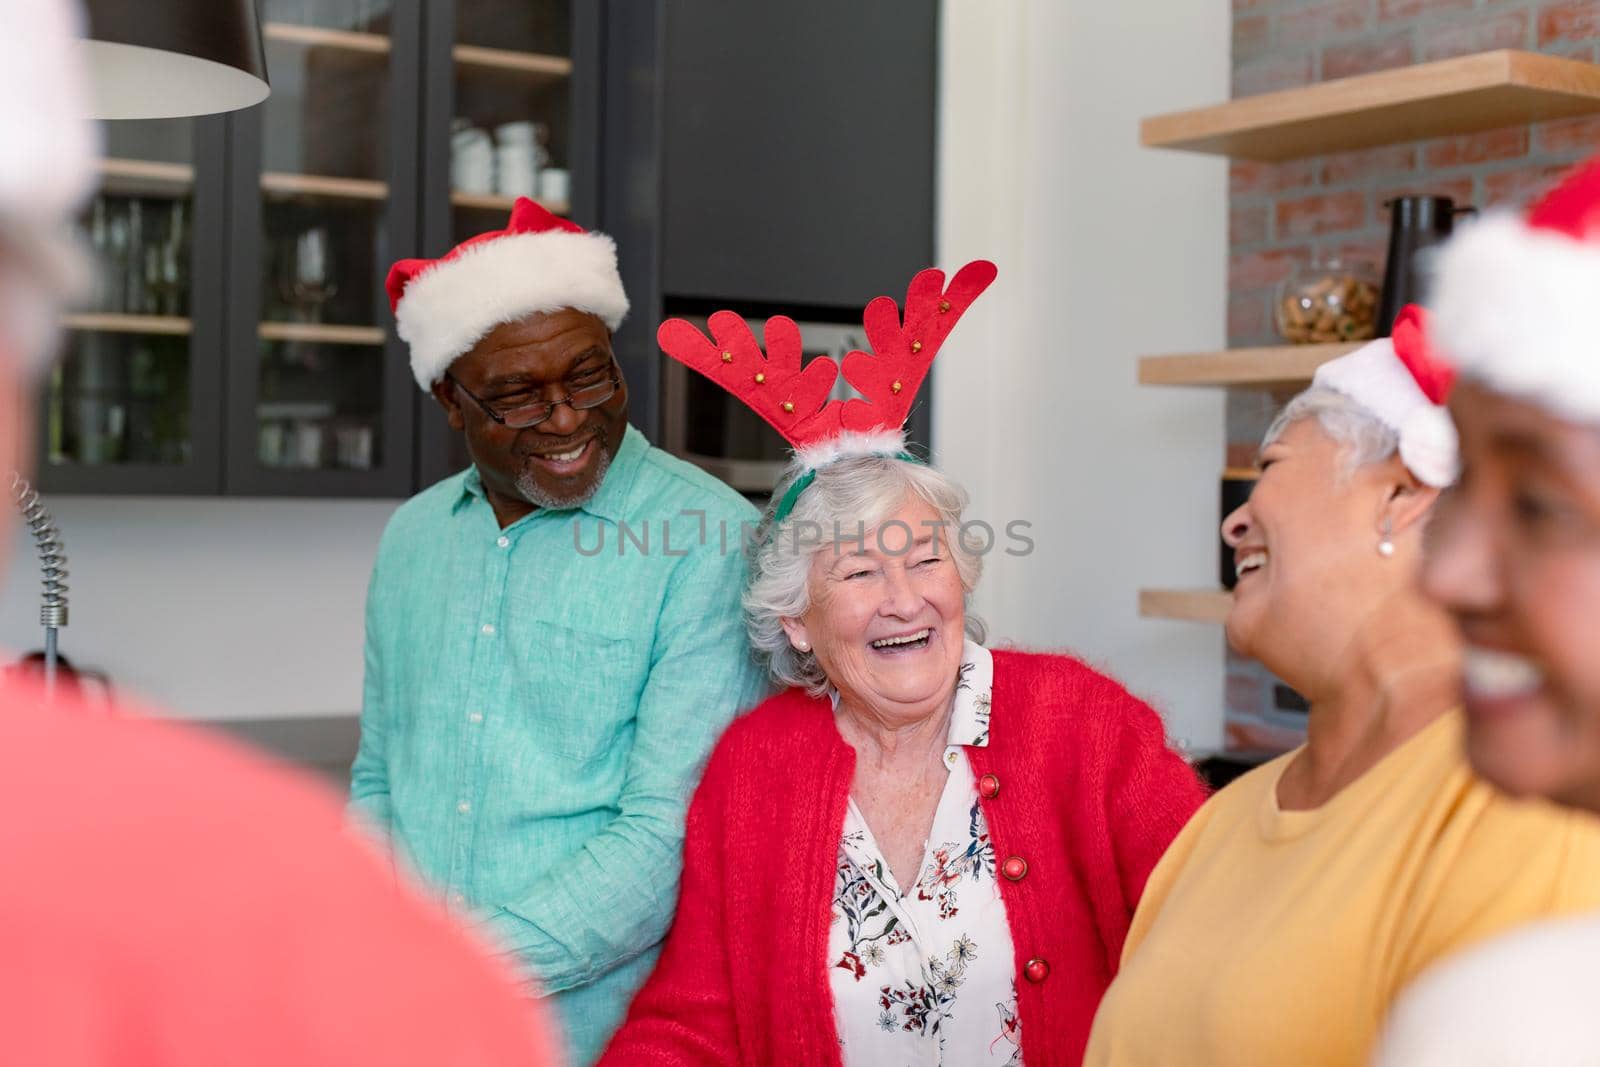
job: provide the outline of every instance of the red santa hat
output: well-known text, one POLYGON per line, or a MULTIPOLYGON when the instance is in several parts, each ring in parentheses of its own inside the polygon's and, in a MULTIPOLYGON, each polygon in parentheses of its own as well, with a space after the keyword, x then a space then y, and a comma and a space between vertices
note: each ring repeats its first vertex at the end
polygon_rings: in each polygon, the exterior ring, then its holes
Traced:
POLYGON ((1397 436, 1399 456, 1412 473, 1425 484, 1439 489, 1453 484, 1459 472, 1459 446, 1455 428, 1443 406, 1452 387, 1455 371, 1432 350, 1429 343, 1430 325, 1425 311, 1417 305, 1407 305, 1397 316, 1391 337, 1377 339, 1346 355, 1320 366, 1313 377, 1313 387, 1333 390, 1351 398, 1397 436))
POLYGON ((452 363, 498 326, 532 314, 571 308, 596 315, 614 332, 630 308, 618 271, 616 247, 609 235, 588 232, 572 221, 554 215, 528 198, 517 199, 506 228, 470 237, 439 259, 404 259, 393 265, 385 282, 400 337, 410 345, 412 371, 424 391, 444 375, 452 363))
POLYGON ((1503 393, 1531 400, 1559 415, 1580 422, 1600 422, 1600 336, 1593 313, 1600 300, 1600 159, 1597 155, 1524 213, 1505 210, 1493 212, 1452 239, 1440 253, 1433 302, 1438 347, 1465 375, 1503 393))

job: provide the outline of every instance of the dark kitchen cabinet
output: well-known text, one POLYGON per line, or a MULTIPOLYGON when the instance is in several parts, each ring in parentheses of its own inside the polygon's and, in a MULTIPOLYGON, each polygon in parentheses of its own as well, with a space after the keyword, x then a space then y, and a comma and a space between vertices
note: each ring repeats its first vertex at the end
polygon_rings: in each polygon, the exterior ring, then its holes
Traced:
POLYGON ((81 223, 99 270, 90 301, 67 317, 64 353, 42 397, 40 485, 52 492, 403 497, 460 465, 411 377, 405 344, 397 339, 382 282, 395 258, 440 254, 462 235, 502 226, 517 193, 529 192, 592 227, 600 62, 598 5, 562 0, 259 0, 272 96, 255 109, 196 120, 109 123, 99 192, 81 223), (488 142, 487 168, 456 170, 466 188, 452 182, 452 142, 466 128, 488 142), (562 178, 545 198, 540 175, 562 178))
MULTIPOLYGON (((439 256, 465 236, 504 226, 516 191, 532 191, 553 210, 614 235, 632 310, 613 342, 630 390, 630 418, 654 440, 685 455, 691 437, 768 457, 782 453, 769 428, 721 410, 727 434, 709 432, 694 397, 721 408, 721 398, 672 378, 654 338, 662 317, 730 307, 754 318, 780 311, 848 330, 872 296, 902 293, 912 274, 932 262, 937 0, 821 0, 799 5, 738 0, 260 0, 273 97, 251 111, 200 120, 111 124, 101 193, 82 221, 103 269, 94 304, 69 316, 66 352, 43 397, 41 484, 46 491, 402 497, 463 467, 468 457, 431 399, 416 388, 381 285, 390 262, 409 255, 439 256), (462 146, 492 144, 494 178, 461 160, 462 146)), ((927 397, 911 416, 912 440, 927 442, 927 397)), ((756 471, 730 453, 709 469, 756 471)))
POLYGON ((823 308, 854 312, 881 292, 901 292, 909 278, 932 261, 937 70, 936 0, 814 0, 801 4, 754 4, 741 0, 671 0, 665 7, 662 109, 662 290, 667 296, 800 308, 804 318, 823 308))
POLYGON ((37 483, 57 492, 208 493, 220 485, 222 366, 224 323, 223 244, 210 238, 225 229, 226 122, 219 118, 157 122, 133 121, 111 124, 106 133, 100 187, 79 221, 95 273, 80 305, 65 317, 61 352, 44 384, 40 408, 37 483))

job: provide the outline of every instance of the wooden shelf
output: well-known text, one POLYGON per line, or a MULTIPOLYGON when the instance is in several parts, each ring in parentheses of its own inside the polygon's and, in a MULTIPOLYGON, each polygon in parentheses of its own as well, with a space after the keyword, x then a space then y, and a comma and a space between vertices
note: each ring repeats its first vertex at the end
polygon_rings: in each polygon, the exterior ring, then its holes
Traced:
POLYGON ((376 34, 287 23, 267 22, 262 25, 263 35, 267 40, 316 47, 324 47, 377 55, 387 55, 391 49, 390 39, 386 36, 376 34))
POLYGON ((565 77, 571 74, 573 63, 569 57, 498 49, 467 45, 455 45, 452 51, 453 57, 458 66, 490 69, 548 77, 565 77))
POLYGON ((1197 622, 1224 623, 1232 604, 1232 594, 1225 590, 1218 589, 1183 590, 1168 589, 1144 589, 1139 591, 1139 612, 1142 617, 1197 622))
POLYGON ((320 343, 350 345, 381 345, 385 342, 386 334, 383 328, 374 326, 360 326, 286 322, 261 322, 258 328, 260 339, 272 341, 320 343))
POLYGON ((1138 365, 1138 380, 1141 385, 1169 386, 1245 387, 1271 389, 1307 386, 1316 370, 1324 363, 1353 351, 1366 342, 1342 344, 1311 344, 1232 349, 1210 352, 1140 357, 1138 365))
POLYGON ((1502 50, 1411 66, 1239 99, 1219 105, 1147 118, 1141 124, 1141 144, 1265 161, 1277 161, 1388 144, 1440 137, 1600 112, 1600 64, 1513 50, 1502 50))
POLYGON ((61 320, 63 327, 69 330, 181 336, 192 333, 191 319, 178 317, 95 312, 64 315, 61 320))
POLYGON ((194 169, 192 165, 133 159, 108 158, 97 161, 102 188, 115 193, 133 196, 145 195, 164 196, 182 195, 192 188, 194 180, 194 169))
POLYGON ((261 175, 261 187, 266 192, 282 196, 299 196, 378 201, 386 200, 389 194, 388 183, 382 181, 275 172, 266 172, 261 175))
MULTIPOLYGON (((515 197, 492 194, 478 194, 459 192, 451 192, 451 204, 459 208, 509 212, 515 203, 515 197)), ((564 216, 570 212, 570 204, 565 201, 555 201, 539 199, 538 203, 553 214, 564 216)))

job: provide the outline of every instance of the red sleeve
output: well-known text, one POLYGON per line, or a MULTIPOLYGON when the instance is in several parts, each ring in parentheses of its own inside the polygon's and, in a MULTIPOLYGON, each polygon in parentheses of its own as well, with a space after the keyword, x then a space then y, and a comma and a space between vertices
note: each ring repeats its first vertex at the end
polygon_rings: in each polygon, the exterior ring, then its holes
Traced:
POLYGON ((708 1065, 737 1063, 737 1051, 724 919, 723 816, 728 775, 725 738, 713 755, 687 814, 684 863, 678 908, 656 968, 632 1004, 625 1023, 612 1040, 597 1067, 632 1067, 636 1065, 708 1065))
POLYGON ((1208 791, 1190 765, 1167 746, 1163 721, 1151 707, 1114 684, 1114 699, 1108 702, 1114 725, 1105 797, 1113 850, 1122 894, 1131 918, 1151 872, 1175 837, 1206 798, 1208 791))

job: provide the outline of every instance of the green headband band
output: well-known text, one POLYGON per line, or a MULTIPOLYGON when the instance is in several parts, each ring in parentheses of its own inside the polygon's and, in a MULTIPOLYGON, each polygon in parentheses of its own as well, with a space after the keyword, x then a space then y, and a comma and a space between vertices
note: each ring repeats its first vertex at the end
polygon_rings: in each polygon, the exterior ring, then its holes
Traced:
MULTIPOLYGON (((782 497, 774 513, 773 526, 780 524, 790 515, 800 496, 815 480, 817 469, 807 471, 795 480, 782 497)), ((900 451, 891 455, 880 453, 886 457, 920 465, 925 465, 923 460, 905 451, 900 451)))

